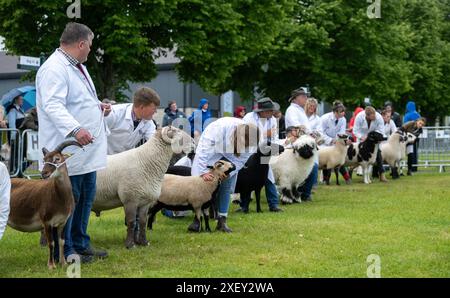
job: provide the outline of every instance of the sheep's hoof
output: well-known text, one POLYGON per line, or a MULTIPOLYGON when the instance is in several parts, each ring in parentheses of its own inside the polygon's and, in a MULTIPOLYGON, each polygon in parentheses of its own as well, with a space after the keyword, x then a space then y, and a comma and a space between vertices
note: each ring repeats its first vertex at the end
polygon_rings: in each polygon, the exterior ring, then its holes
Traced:
POLYGON ((48 269, 51 270, 56 269, 56 266, 54 262, 48 262, 48 269))
POLYGON ((140 241, 136 242, 137 245, 142 246, 149 246, 149 242, 147 240, 143 239, 144 240, 138 240, 140 241))
POLYGON ((131 249, 135 247, 135 245, 134 241, 127 241, 125 244, 125 245, 127 249, 131 249))
POLYGON ((257 213, 262 213, 264 212, 260 209, 258 210, 257 208, 257 213))

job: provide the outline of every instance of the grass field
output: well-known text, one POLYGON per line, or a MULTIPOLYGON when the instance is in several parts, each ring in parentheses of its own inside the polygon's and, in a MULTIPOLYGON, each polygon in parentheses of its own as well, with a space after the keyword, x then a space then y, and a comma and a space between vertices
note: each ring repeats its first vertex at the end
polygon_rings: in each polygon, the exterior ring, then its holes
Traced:
MULTIPOLYGON (((81 277, 362 277, 367 277, 367 257, 374 253, 381 258, 381 277, 450 277, 450 175, 446 173, 420 173, 384 184, 376 182, 368 186, 362 184, 359 176, 353 185, 331 186, 320 186, 314 193, 314 202, 283 206, 285 212, 276 214, 268 212, 267 204, 263 205, 264 213, 257 215, 253 201, 251 207, 253 212, 247 215, 234 213, 236 206, 231 206, 229 225, 234 231, 231 235, 217 232, 194 234, 186 232, 192 218, 170 219, 158 214, 156 223, 150 237, 150 246, 128 250, 124 248, 125 227, 123 223, 123 209, 118 209, 103 213, 99 219, 92 215, 89 230, 94 246, 108 249, 110 258, 81 266, 81 277)), ((66 277, 65 268, 48 271, 46 264, 48 250, 38 246, 39 233, 29 234, 17 232, 8 227, 0 244, 0 277, 66 277)))

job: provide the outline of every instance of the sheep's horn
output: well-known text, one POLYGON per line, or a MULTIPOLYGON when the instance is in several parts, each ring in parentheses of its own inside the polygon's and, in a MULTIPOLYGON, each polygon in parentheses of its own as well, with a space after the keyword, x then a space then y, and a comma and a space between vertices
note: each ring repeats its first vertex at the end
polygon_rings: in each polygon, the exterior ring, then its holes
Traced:
POLYGON ((72 140, 68 141, 65 141, 57 146, 55 149, 55 151, 60 152, 60 153, 67 147, 72 145, 80 147, 82 147, 82 146, 79 142, 72 140))

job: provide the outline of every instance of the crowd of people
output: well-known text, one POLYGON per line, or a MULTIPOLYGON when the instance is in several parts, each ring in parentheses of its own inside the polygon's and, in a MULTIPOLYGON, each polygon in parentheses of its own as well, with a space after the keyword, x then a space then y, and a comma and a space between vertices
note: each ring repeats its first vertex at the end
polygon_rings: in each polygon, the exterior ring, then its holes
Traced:
MULTIPOLYGON (((141 87, 133 94, 133 103, 113 104, 99 102, 93 81, 83 63, 87 60, 94 34, 87 26, 77 23, 68 23, 60 37, 60 45, 39 69, 36 79, 37 111, 39 115, 39 148, 53 148, 68 138, 74 139, 84 146, 84 151, 78 155, 74 148, 74 155, 66 162, 75 200, 75 209, 65 225, 64 255, 67 259, 72 255, 77 254, 83 263, 91 262, 98 258, 104 258, 109 255, 105 250, 93 248, 87 231, 92 204, 96 194, 96 172, 106 167, 106 154, 116 154, 135 147, 151 138, 158 126, 153 117, 160 103, 159 95, 152 88, 141 87)), ((370 106, 356 109, 348 127, 345 116, 346 108, 340 101, 333 102, 332 111, 321 116, 317 114, 318 102, 304 87, 292 91, 285 115, 281 113, 279 104, 267 97, 257 100, 254 110, 247 112, 244 106, 237 106, 233 117, 224 117, 216 120, 212 118, 207 99, 201 99, 197 110, 189 117, 179 110, 175 101, 169 102, 161 126, 182 124, 181 118, 189 122, 191 135, 196 141, 196 152, 190 152, 177 163, 191 167, 191 174, 202 177, 206 181, 213 179, 207 168, 222 158, 231 161, 237 168, 220 185, 217 192, 218 204, 218 216, 217 231, 232 232, 227 222, 231 195, 234 191, 238 171, 244 167, 247 160, 261 141, 275 143, 289 147, 299 136, 301 131, 314 137, 323 146, 332 146, 339 134, 352 134, 356 140, 364 140, 369 132, 374 131, 389 135, 402 125, 400 115, 394 111, 392 103, 387 101, 381 112, 370 106), (210 150, 223 143, 231 146, 231 150, 210 150), (258 139, 250 138, 257 133, 258 139)), ((6 168, 0 162, 0 239, 6 223, 10 182, 4 173, 6 168)), ((418 135, 426 121, 416 111, 414 102, 408 102, 403 128, 418 135)), ((264 186, 270 212, 282 212, 279 195, 274 182, 273 173, 269 170, 264 186)), ((313 188, 318 182, 318 159, 313 169, 299 191, 303 202, 312 201, 313 188)), ((8 119, 11 127, 19 127, 25 115, 20 108, 20 97, 15 103, 8 119)), ((412 172, 417 147, 413 145, 408 156, 408 175, 412 172)), ((377 162, 380 181, 386 181, 382 161, 378 157, 377 162)), ((343 167, 339 170, 348 184, 351 180, 347 170, 343 167)), ((248 202, 241 202, 240 211, 248 211, 248 202)), ((58 243, 55 241, 55 259, 58 259, 58 243)), ((0 125, 4 128, 5 121, 0 112, 0 125)))

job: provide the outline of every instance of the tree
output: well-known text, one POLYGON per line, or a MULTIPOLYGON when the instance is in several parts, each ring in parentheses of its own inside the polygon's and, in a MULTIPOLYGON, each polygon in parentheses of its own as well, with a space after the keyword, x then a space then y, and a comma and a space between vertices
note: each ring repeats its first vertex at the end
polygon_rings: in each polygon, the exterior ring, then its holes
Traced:
MULTIPOLYGON (((121 96, 120 91, 127 87, 127 81, 141 82, 150 80, 156 76, 155 58, 173 49, 182 61, 177 67, 182 79, 189 81, 195 80, 208 91, 218 92, 223 90, 221 82, 230 75, 235 67, 266 48, 280 31, 279 27, 284 22, 292 7, 293 0, 266 1, 248 0, 162 0, 118 1, 82 0, 80 21, 90 27, 96 35, 93 44, 92 51, 87 64, 98 90, 99 96, 114 99, 121 96)), ((0 31, 5 40, 5 45, 9 53, 36 56, 43 52, 49 56, 57 46, 60 35, 65 25, 69 20, 66 15, 66 9, 69 4, 64 1, 36 1, 0 0, 0 31)))

